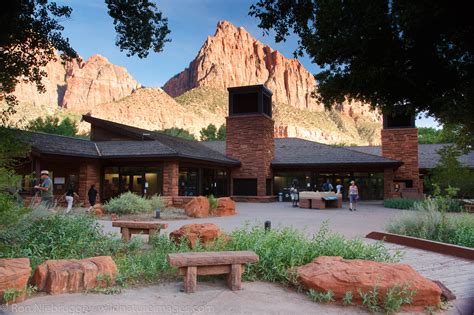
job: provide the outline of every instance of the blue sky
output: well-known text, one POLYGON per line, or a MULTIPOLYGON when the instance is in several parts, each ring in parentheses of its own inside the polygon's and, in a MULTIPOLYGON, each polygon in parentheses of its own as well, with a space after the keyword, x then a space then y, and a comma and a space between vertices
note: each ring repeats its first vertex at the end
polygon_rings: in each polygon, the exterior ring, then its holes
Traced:
MULTIPOLYGON (((213 35, 218 21, 227 20, 237 26, 242 26, 255 37, 264 43, 281 52, 287 57, 291 57, 297 43, 296 37, 291 37, 284 43, 275 43, 272 36, 263 36, 262 31, 257 26, 257 19, 248 16, 249 7, 256 0, 171 0, 157 1, 158 7, 168 19, 168 24, 171 31, 170 37, 172 41, 166 44, 162 53, 150 53, 146 59, 141 59, 137 57, 128 57, 115 46, 115 33, 112 20, 108 15, 104 0, 61 0, 57 3, 68 5, 73 8, 72 17, 62 22, 65 27, 64 34, 82 58, 86 59, 95 54, 100 54, 109 59, 112 63, 125 67, 135 79, 145 86, 150 87, 162 86, 167 80, 184 69, 194 58, 207 37, 213 35)), ((310 72, 315 73, 319 68, 306 57, 299 59, 310 72)), ((432 119, 417 120, 417 126, 436 126, 432 119)))

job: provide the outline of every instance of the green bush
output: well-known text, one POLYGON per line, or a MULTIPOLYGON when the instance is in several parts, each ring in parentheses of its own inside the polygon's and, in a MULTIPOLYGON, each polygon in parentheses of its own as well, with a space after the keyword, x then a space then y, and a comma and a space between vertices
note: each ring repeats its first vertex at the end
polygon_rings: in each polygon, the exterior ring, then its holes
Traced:
POLYGON ((148 200, 131 192, 126 192, 115 198, 112 198, 108 203, 104 205, 104 210, 109 213, 126 214, 141 213, 148 212, 152 212, 154 209, 148 200))
POLYGON ((18 200, 13 196, 9 194, 4 193, 0 193, 0 227, 8 226, 14 224, 19 221, 24 214, 28 213, 29 209, 25 208, 22 204, 22 200, 18 200))
POLYGON ((58 215, 44 216, 34 221, 33 216, 28 216, 17 224, 6 229, 0 236, 0 257, 27 257, 31 259, 32 269, 45 260, 50 259, 62 259, 83 258, 102 255, 113 255, 123 251, 131 250, 137 247, 137 242, 132 242, 127 244, 122 242, 119 238, 114 238, 110 235, 103 235, 101 225, 91 217, 83 215, 79 216, 58 215))
POLYGON ((218 205, 218 202, 217 198, 213 197, 215 196, 211 194, 211 195, 208 196, 209 206, 210 213, 213 214, 216 209, 218 205))
POLYGON ((158 195, 153 195, 149 200, 150 205, 152 209, 152 210, 159 209, 164 209, 164 203, 162 197, 158 195))
POLYGON ((388 208, 403 209, 409 209, 413 208, 414 203, 418 201, 415 199, 398 198, 394 198, 392 199, 385 199, 384 202, 384 207, 388 208))
POLYGON ((434 198, 429 198, 421 203, 415 204, 414 211, 405 214, 390 220, 386 227, 387 232, 443 242, 474 248, 474 216, 467 214, 447 214, 443 211, 440 211, 440 204, 438 199, 434 198))

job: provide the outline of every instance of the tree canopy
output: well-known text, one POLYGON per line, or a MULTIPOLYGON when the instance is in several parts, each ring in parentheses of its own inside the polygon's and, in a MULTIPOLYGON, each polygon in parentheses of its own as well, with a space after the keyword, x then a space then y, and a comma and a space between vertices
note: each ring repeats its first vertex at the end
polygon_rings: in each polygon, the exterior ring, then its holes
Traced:
POLYGON ((213 124, 209 124, 206 128, 202 128, 200 132, 200 140, 203 141, 224 140, 226 139, 226 129, 225 125, 221 125, 218 130, 217 127, 213 124))
POLYGON ((53 134, 68 136, 72 137, 76 136, 78 131, 77 122, 68 117, 61 119, 61 121, 59 117, 48 116, 44 117, 40 117, 34 120, 30 121, 27 127, 28 130, 53 134))
POLYGON ((445 1, 410 1, 406 0, 382 1, 360 0, 338 1, 321 1, 260 0, 251 6, 249 14, 259 19, 259 26, 268 34, 270 30, 275 31, 275 41, 282 42, 293 32, 299 39, 295 55, 300 56, 305 53, 323 70, 315 75, 318 82, 318 97, 329 107, 348 98, 364 101, 387 112, 403 106, 410 112, 425 112, 435 117, 443 124, 459 124, 460 140, 466 140, 463 144, 472 147, 474 140, 474 57, 474 26, 469 2, 462 1, 455 4, 445 1))
POLYGON ((418 127, 418 139, 420 144, 428 144, 451 143, 455 143, 456 141, 457 134, 456 128, 446 125, 441 129, 437 129, 430 127, 418 127))
MULTIPOLYGON (((71 7, 57 4, 56 2, 47 0, 12 0, 4 2, 0 11, 0 100, 5 99, 14 105, 14 98, 10 95, 20 81, 32 82, 37 86, 39 91, 45 91, 41 79, 46 76, 46 72, 42 69, 48 62, 57 58, 56 52, 61 53, 61 58, 68 59, 77 57, 77 53, 70 45, 68 39, 63 37, 61 21, 70 18, 73 11, 71 7)), ((170 32, 168 28, 167 21, 154 3, 148 0, 104 0, 108 8, 108 14, 112 17, 117 34, 116 45, 129 56, 136 55, 140 58, 146 57, 150 50, 161 52, 164 44, 170 40, 166 37, 170 32)))
POLYGON ((158 130, 158 132, 161 132, 169 135, 178 137, 189 140, 196 141, 196 139, 193 134, 192 135, 189 131, 182 128, 174 127, 165 129, 161 130, 158 130))

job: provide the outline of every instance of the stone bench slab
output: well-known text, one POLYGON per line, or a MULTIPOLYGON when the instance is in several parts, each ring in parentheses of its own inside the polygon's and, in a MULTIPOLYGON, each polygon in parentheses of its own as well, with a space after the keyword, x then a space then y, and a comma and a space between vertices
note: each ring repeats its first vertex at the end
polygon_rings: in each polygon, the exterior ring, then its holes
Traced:
POLYGON ((224 251, 220 252, 196 252, 184 253, 168 254, 168 263, 172 266, 177 267, 200 266, 227 265, 241 264, 259 262, 259 258, 258 255, 251 251, 224 251))

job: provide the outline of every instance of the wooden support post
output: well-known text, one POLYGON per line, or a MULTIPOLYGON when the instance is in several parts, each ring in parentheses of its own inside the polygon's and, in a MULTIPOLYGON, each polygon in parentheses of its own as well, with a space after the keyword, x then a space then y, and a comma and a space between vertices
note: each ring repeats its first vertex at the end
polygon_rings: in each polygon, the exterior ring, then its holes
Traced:
POLYGON ((193 293, 196 291, 197 285, 197 267, 195 266, 188 266, 187 268, 185 277, 184 282, 184 289, 185 293, 193 293))
POLYGON ((241 264, 234 264, 232 265, 231 266, 231 271, 227 276, 227 284, 229 288, 233 291, 240 290, 241 288, 241 273, 242 267, 241 269, 241 264))
POLYGON ((130 233, 129 228, 125 227, 122 227, 121 229, 122 239, 123 241, 128 242, 130 239, 130 233))

